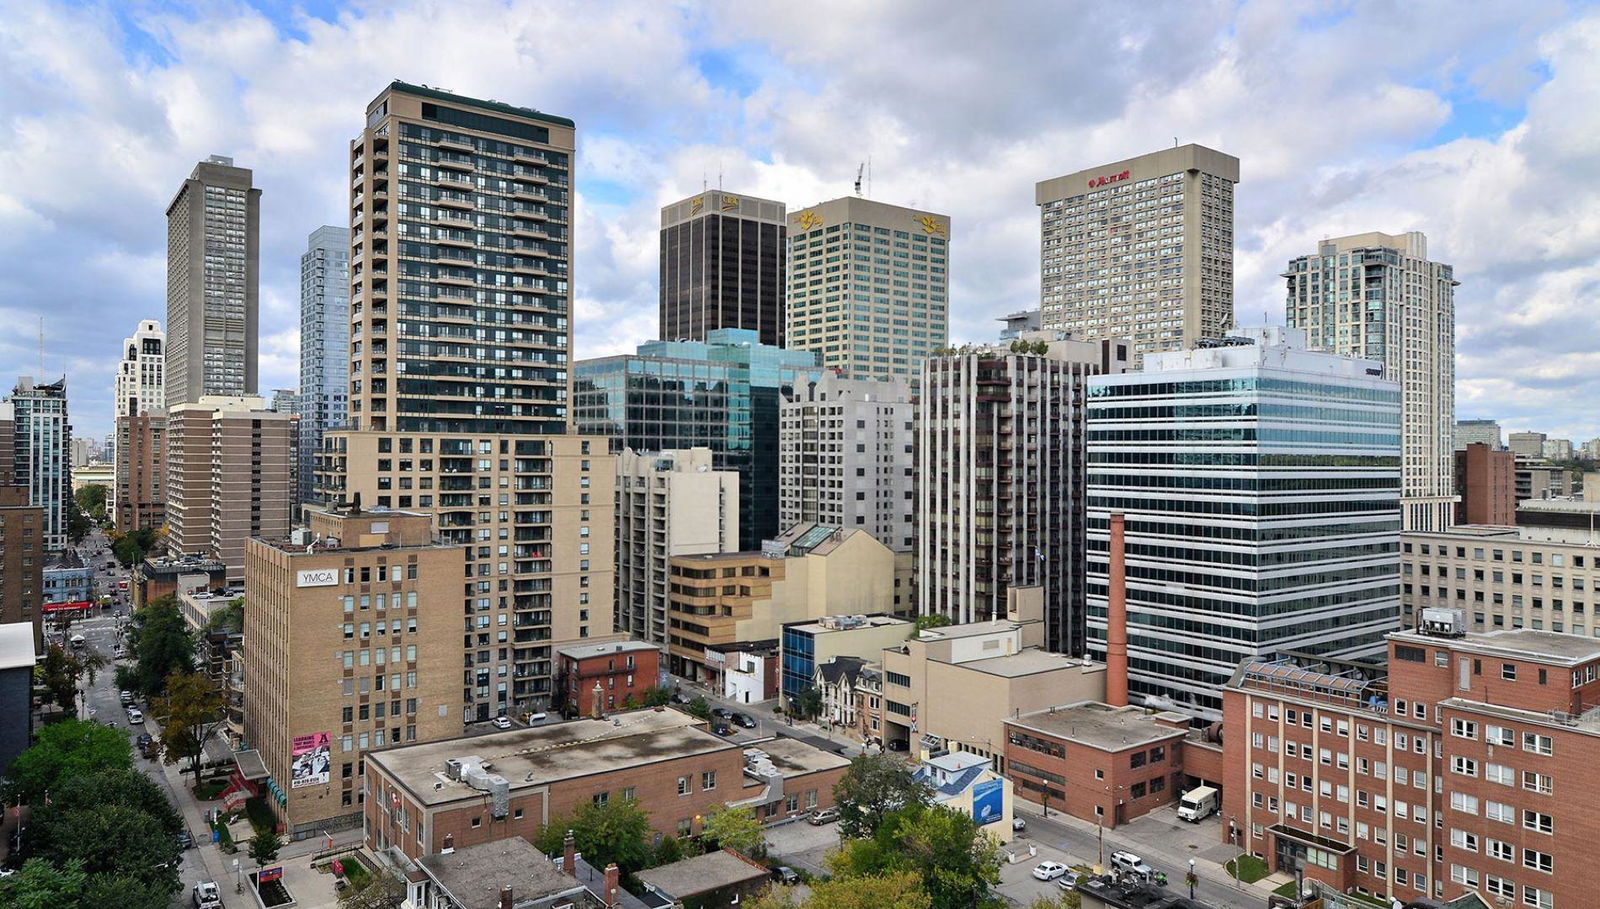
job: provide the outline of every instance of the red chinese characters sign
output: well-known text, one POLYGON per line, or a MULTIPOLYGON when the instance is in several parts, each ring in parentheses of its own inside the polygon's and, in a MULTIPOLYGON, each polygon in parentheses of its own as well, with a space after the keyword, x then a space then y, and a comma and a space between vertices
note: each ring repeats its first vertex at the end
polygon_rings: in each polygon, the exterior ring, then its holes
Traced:
POLYGON ((1095 178, 1091 178, 1087 181, 1088 187, 1092 189, 1127 180, 1130 175, 1130 170, 1125 170, 1119 173, 1099 176, 1095 178))

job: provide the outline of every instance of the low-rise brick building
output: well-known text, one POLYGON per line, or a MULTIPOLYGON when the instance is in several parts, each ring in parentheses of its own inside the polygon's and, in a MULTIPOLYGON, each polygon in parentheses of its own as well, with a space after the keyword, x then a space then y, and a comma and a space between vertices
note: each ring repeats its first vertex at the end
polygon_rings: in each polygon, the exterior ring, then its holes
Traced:
POLYGON ((367 755, 366 844, 373 850, 396 849, 411 859, 514 836, 533 840, 551 820, 572 815, 581 805, 613 799, 636 799, 660 835, 697 834, 707 811, 727 803, 750 807, 762 821, 772 822, 832 804, 832 787, 849 763, 845 758, 787 738, 744 747, 709 733, 700 720, 671 708, 658 708, 375 752, 367 755))
POLYGON ((1176 713, 1152 713, 1136 706, 1113 707, 1097 702, 1083 702, 1025 714, 1006 720, 1006 764, 1020 795, 1084 820, 1115 828, 1181 796, 1187 778, 1183 767, 1184 745, 1191 719, 1176 713))
POLYGON ((621 641, 568 646, 559 649, 556 685, 559 697, 567 716, 584 716, 641 706, 647 694, 661 685, 660 646, 640 641, 621 641))

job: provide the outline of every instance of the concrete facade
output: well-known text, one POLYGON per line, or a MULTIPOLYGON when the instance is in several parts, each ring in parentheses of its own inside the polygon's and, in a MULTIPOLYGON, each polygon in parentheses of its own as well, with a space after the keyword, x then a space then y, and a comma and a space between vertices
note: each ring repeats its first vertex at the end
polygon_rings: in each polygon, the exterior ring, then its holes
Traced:
POLYGON ((616 629, 653 643, 664 643, 668 637, 667 609, 670 559, 675 556, 733 551, 739 548, 739 475, 735 471, 713 469, 713 454, 708 447, 680 451, 638 452, 626 448, 616 459, 616 629))
POLYGON ((1047 649, 1082 654, 1084 646, 1083 588, 1085 423, 1083 394, 1089 377, 1126 368, 1129 344, 1117 341, 1078 341, 1055 332, 1024 333, 1006 345, 982 345, 930 358, 925 365, 916 450, 917 602, 920 613, 943 615, 960 624, 1004 615, 1009 589, 1036 586, 1044 593, 1047 649))
POLYGON ((167 208, 167 335, 165 373, 165 407, 191 403, 206 395, 236 396, 256 394, 258 387, 259 257, 260 189, 253 188, 251 170, 234 166, 232 157, 212 156, 198 163, 167 208))
POLYGON ((1588 530, 1553 528, 1464 525, 1442 534, 1404 534, 1401 544, 1403 617, 1407 626, 1414 626, 1421 611, 1431 607, 1461 609, 1471 630, 1529 629, 1600 637, 1600 592, 1600 562, 1588 530))
POLYGON ((914 549, 916 526, 913 476, 916 416, 911 387, 906 381, 846 380, 827 373, 819 381, 805 385, 780 404, 779 443, 779 514, 781 527, 809 521, 864 530, 899 553, 914 549))
POLYGON ((1529 431, 1513 432, 1508 435, 1508 447, 1516 456, 1534 459, 1542 459, 1544 455, 1544 444, 1547 438, 1544 433, 1529 431))
POLYGON ((1220 152, 1192 144, 1154 152, 1037 183, 1035 196, 1041 215, 1041 321, 1044 329, 1063 329, 1082 339, 1126 339, 1130 344, 1131 362, 1137 367, 1146 353, 1193 347, 1203 339, 1222 338, 1233 325, 1234 185, 1239 182, 1239 159, 1220 152))
POLYGON ((922 361, 947 342, 951 220, 947 215, 850 196, 807 207, 789 215, 788 254, 788 348, 818 352, 824 367, 845 378, 893 380, 914 384, 920 382, 922 361))
POLYGON ((117 419, 165 408, 165 347, 166 335, 158 320, 141 320, 132 336, 123 340, 122 353, 114 383, 114 414, 117 419))
MULTIPOLYGON (((868 663, 876 662, 884 648, 903 642, 915 632, 915 623, 907 619, 890 615, 832 615, 815 620, 788 624, 781 629, 781 692, 786 704, 814 683, 819 668, 841 657, 854 658, 868 663)), ((851 718, 843 717, 834 721, 854 726, 851 718)), ((853 703, 848 710, 853 714, 853 703)))
POLYGON ((244 736, 270 772, 268 800, 282 823, 297 838, 327 829, 357 825, 367 787, 363 759, 373 749, 450 738, 462 730, 456 712, 462 679, 462 636, 448 614, 459 593, 464 562, 462 547, 434 542, 429 516, 402 512, 311 512, 309 543, 293 543, 283 538, 250 540, 246 567, 244 736))
POLYGON ((660 214, 659 255, 659 338, 666 340, 705 340, 711 331, 728 328, 754 331, 763 345, 785 346, 785 268, 786 220, 784 203, 731 193, 718 187, 662 207, 660 214))
POLYGON ((1505 449, 1504 437, 1501 426, 1496 420, 1457 420, 1455 427, 1455 449, 1461 450, 1474 443, 1481 443, 1496 451, 1505 449))
POLYGON ((1320 241, 1316 254, 1291 260, 1283 276, 1287 282, 1286 324, 1304 329, 1310 348, 1382 362, 1385 376, 1402 388, 1403 526, 1405 530, 1445 530, 1454 519, 1455 377, 1455 327, 1453 266, 1429 260, 1426 237, 1418 231, 1395 235, 1374 232, 1320 241))
POLYGON ((264 410, 264 401, 256 396, 228 397, 207 395, 169 409, 167 424, 167 551, 177 556, 198 555, 216 558, 227 564, 230 581, 244 578, 245 544, 252 537, 280 538, 288 535, 291 519, 292 415, 264 410))

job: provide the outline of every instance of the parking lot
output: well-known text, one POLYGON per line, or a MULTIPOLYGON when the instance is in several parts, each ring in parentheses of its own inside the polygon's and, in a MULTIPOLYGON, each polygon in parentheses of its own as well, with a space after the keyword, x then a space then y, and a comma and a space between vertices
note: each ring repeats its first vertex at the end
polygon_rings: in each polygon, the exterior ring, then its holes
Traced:
POLYGON ((1035 840, 1026 833, 1022 833, 1005 847, 1007 853, 1015 856, 1015 860, 1001 865, 999 892, 1014 903, 1027 906, 1040 897, 1057 897, 1062 892, 1055 881, 1039 881, 1032 876, 1032 869, 1044 861, 1054 861, 1071 867, 1082 863, 1082 858, 1070 855, 1063 850, 1035 840))
POLYGON ((799 820, 767 828, 768 854, 776 864, 784 864, 814 876, 827 874, 826 856, 839 847, 839 826, 837 822, 819 826, 813 826, 803 820, 799 820))

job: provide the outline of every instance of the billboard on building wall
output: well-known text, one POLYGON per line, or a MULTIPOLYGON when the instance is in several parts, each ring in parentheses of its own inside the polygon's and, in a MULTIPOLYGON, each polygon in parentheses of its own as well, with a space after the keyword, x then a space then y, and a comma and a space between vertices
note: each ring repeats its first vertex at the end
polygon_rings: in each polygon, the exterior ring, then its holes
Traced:
POLYGON ((331 762, 331 739, 329 733, 323 732, 311 735, 297 736, 292 740, 291 788, 296 789, 308 786, 327 784, 330 780, 331 762))
POLYGON ((1003 817, 1004 779, 996 778, 975 784, 972 791, 973 806, 971 814, 978 825, 983 826, 1001 821, 1003 817))

